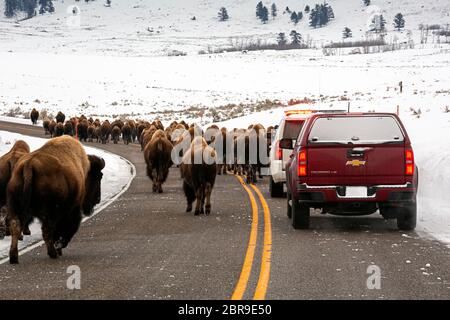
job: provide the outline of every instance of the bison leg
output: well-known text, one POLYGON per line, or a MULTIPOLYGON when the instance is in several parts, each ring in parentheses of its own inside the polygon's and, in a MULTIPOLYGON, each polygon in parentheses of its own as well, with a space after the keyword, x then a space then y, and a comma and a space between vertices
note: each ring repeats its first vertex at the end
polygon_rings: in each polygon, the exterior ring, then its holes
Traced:
POLYGON ((194 189, 188 184, 184 181, 183 182, 183 188, 187 201, 187 207, 186 212, 191 212, 192 210, 192 205, 195 199, 196 199, 196 195, 194 189))
POLYGON ((19 263, 18 256, 18 241, 21 236, 22 231, 21 230, 21 225, 19 219, 15 218, 11 218, 9 222, 10 231, 11 237, 11 245, 9 254, 9 258, 10 264, 17 264, 19 263))
POLYGON ((198 215, 204 212, 203 208, 204 196, 204 187, 202 186, 200 187, 198 187, 196 191, 196 206, 194 214, 197 215, 198 215))
POLYGON ((55 259, 58 257, 58 254, 54 244, 53 228, 49 226, 49 225, 48 221, 42 221, 42 234, 47 248, 47 252, 50 258, 55 259))
POLYGON ((205 214, 208 215, 211 213, 211 199, 212 187, 211 183, 207 183, 206 186, 206 201, 205 210, 205 214))
POLYGON ((58 253, 58 255, 62 255, 62 249, 67 247, 71 240, 78 230, 82 219, 80 208, 77 207, 68 215, 63 218, 58 224, 54 236, 55 243, 54 245, 58 253))

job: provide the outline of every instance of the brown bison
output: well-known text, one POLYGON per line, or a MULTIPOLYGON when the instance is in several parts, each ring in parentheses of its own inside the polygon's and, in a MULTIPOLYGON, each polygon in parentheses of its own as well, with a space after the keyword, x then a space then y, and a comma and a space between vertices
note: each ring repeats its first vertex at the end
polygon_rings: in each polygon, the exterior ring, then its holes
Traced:
POLYGON ((84 119, 82 119, 77 125, 77 130, 78 140, 86 142, 88 139, 88 132, 89 124, 88 120, 84 119))
POLYGON ((50 129, 49 129, 51 121, 50 123, 50 120, 46 119, 44 120, 43 121, 43 126, 45 135, 48 135, 50 133, 50 129))
POLYGON ((109 140, 111 132, 111 128, 110 124, 108 120, 105 120, 100 127, 101 135, 100 134, 102 144, 105 144, 110 141, 109 140))
POLYGON ((55 134, 56 127, 57 123, 53 120, 52 120, 49 125, 49 129, 50 137, 53 137, 55 134))
POLYGON ((129 143, 133 142, 132 133, 132 128, 129 124, 128 121, 127 124, 126 122, 122 128, 121 133, 122 133, 122 137, 124 144, 128 145, 129 143))
POLYGON ((169 169, 172 165, 171 153, 172 153, 173 146, 169 139, 166 136, 165 132, 161 130, 158 130, 153 134, 151 139, 144 149, 144 156, 147 166, 147 174, 149 178, 153 181, 153 192, 157 192, 162 193, 162 184, 166 181, 169 171, 169 169))
POLYGON ((39 149, 21 158, 14 169, 7 190, 7 205, 11 236, 10 263, 18 263, 18 241, 24 226, 28 224, 34 218, 38 218, 42 225, 42 233, 50 258, 56 258, 62 254, 62 249, 66 247, 78 229, 83 215, 91 215, 95 205, 100 202, 102 171, 105 165, 104 160, 96 156, 87 155, 79 141, 66 136, 51 139, 39 149))
POLYGON ((192 141, 190 149, 184 154, 182 164, 180 165, 181 175, 183 179, 183 188, 187 201, 187 207, 186 212, 191 212, 194 199, 196 202, 195 215, 199 215, 201 213, 210 214, 211 210, 211 202, 210 202, 212 190, 215 182, 217 169, 216 162, 216 155, 214 149, 208 146, 203 137, 197 137, 192 141))
POLYGON ((56 117, 56 122, 59 123, 64 123, 65 119, 65 117, 64 113, 63 113, 60 111, 59 111, 56 117))
POLYGON ((64 123, 57 123, 55 127, 55 132, 54 136, 57 137, 62 136, 64 134, 64 130, 65 128, 63 124, 64 123))
POLYGON ((119 126, 115 125, 112 130, 111 132, 111 136, 114 144, 117 144, 119 142, 121 133, 121 128, 120 130, 119 126))
POLYGON ((93 142, 93 140, 95 137, 95 130, 96 130, 95 126, 91 125, 88 128, 87 133, 88 137, 88 141, 91 142, 93 142))
POLYGON ((30 114, 30 117, 33 125, 36 125, 39 117, 39 112, 34 108, 33 108, 30 114))
POLYGON ((70 120, 66 121, 66 122, 64 126, 64 135, 66 135, 73 136, 74 134, 74 129, 73 122, 70 120))
MULTIPOLYGON (((0 158, 0 209, 6 205, 6 193, 7 185, 11 177, 14 168, 19 159, 30 152, 30 148, 26 142, 21 140, 18 140, 11 149, 11 150, 0 158)), ((27 226, 23 233, 27 235, 31 234, 27 226)), ((3 221, 5 226, 8 224, 7 221, 3 221)), ((5 230, 6 235, 8 235, 8 230, 5 230)))

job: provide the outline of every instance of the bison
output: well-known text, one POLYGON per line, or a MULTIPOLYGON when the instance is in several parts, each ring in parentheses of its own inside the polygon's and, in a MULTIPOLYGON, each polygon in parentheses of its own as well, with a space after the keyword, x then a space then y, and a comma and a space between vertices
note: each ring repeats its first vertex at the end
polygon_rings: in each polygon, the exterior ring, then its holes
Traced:
POLYGON ((114 126, 111 132, 111 136, 112 140, 114 143, 115 144, 117 144, 119 142, 120 138, 120 134, 121 132, 119 126, 115 125, 117 126, 114 126))
POLYGON ((89 142, 93 142, 93 140, 95 137, 95 130, 96 130, 95 126, 91 125, 88 128, 87 132, 88 136, 88 140, 89 142))
POLYGON ((105 143, 109 142, 109 138, 111 133, 111 128, 110 124, 108 120, 105 120, 100 127, 101 136, 100 134, 102 144, 107 144, 105 143))
MULTIPOLYGON (((30 152, 30 148, 26 142, 21 140, 18 140, 11 149, 11 150, 0 158, 0 209, 6 205, 6 193, 7 185, 11 177, 14 168, 16 164, 22 157, 30 152)), ((26 236, 30 234, 28 227, 25 227, 23 232, 26 236)), ((4 224, 5 226, 8 224, 5 220, 4 224)), ((6 234, 8 234, 8 230, 6 230, 6 234)))
POLYGON ((153 134, 151 139, 144 149, 144 156, 147 166, 147 174, 149 178, 153 181, 153 192, 163 193, 162 184, 166 181, 169 171, 169 169, 172 165, 171 152, 172 154, 173 145, 167 137, 164 131, 158 130, 153 134))
POLYGON ((85 143, 88 139, 88 130, 89 124, 88 120, 84 119, 82 119, 77 125, 77 131, 78 139, 81 141, 85 141, 85 143))
POLYGON ((65 119, 65 117, 64 113, 63 113, 60 111, 59 111, 56 117, 56 122, 59 123, 64 123, 65 119))
POLYGON ((55 127, 55 131, 54 136, 57 137, 62 136, 64 134, 64 130, 65 128, 63 124, 63 123, 58 122, 60 123, 57 123, 55 127))
POLYGON ((132 132, 132 128, 127 121, 122 128, 121 133, 122 133, 122 137, 124 144, 128 145, 129 143, 133 142, 132 132))
POLYGON ((53 120, 52 120, 49 125, 49 131, 51 139, 55 134, 56 128, 57 123, 53 120))
POLYGON ((36 125, 39 117, 39 112, 34 108, 33 108, 30 114, 30 117, 33 125, 36 125))
POLYGON ((105 165, 104 160, 96 156, 86 154, 81 144, 76 140, 66 136, 52 139, 39 149, 21 158, 14 169, 7 190, 7 204, 11 238, 11 245, 9 259, 12 264, 18 263, 18 241, 24 226, 28 224, 33 218, 38 218, 42 225, 42 234, 47 248, 47 252, 50 258, 56 258, 62 254, 62 249, 66 247, 78 229, 83 215, 91 215, 95 205, 100 203, 102 171, 105 165))
POLYGON ((74 129, 73 122, 70 120, 66 121, 66 122, 64 126, 64 135, 66 135, 73 136, 74 134, 74 129))
POLYGON ((47 135, 50 133, 50 122, 51 124, 50 120, 47 119, 43 120, 43 122, 44 134, 47 135))
POLYGON ((187 201, 187 207, 186 212, 191 212, 194 200, 196 200, 195 216, 201 213, 209 215, 211 211, 211 195, 215 181, 217 172, 216 159, 216 155, 214 149, 208 146, 204 138, 202 137, 196 137, 192 142, 189 150, 184 154, 182 164, 180 165, 181 175, 183 179, 183 188, 187 201))

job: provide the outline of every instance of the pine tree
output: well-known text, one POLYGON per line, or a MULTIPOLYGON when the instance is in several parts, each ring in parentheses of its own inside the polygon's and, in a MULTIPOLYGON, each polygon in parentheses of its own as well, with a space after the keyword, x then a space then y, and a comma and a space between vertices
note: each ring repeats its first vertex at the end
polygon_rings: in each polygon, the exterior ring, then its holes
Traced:
POLYGON ((6 17, 10 18, 14 16, 16 11, 18 8, 17 0, 5 0, 5 11, 4 13, 6 17))
POLYGON ((299 22, 298 16, 296 12, 295 11, 293 12, 292 13, 290 18, 293 23, 296 24, 299 22))
POLYGON ((290 14, 291 12, 290 8, 287 6, 284 12, 290 14))
POLYGON ((260 18, 261 20, 262 9, 263 11, 263 4, 261 0, 257 5, 256 8, 256 17, 260 18))
MULTIPOLYGON (((319 5, 315 5, 317 6, 311 10, 310 13, 309 22, 310 26, 316 28, 319 26, 320 18, 320 7, 319 5)), ((305 11, 306 13, 306 9, 305 7, 305 11)))
POLYGON ((287 43, 286 37, 285 33, 279 33, 277 39, 278 46, 282 47, 286 45, 287 43))
POLYGON ((273 18, 277 17, 277 13, 278 11, 277 7, 275 3, 273 3, 271 7, 271 14, 273 18))
POLYGON ((218 13, 219 22, 220 21, 226 21, 230 18, 229 17, 228 13, 225 7, 221 7, 218 13))
POLYGON ((27 15, 27 19, 31 18, 36 15, 37 1, 38 0, 22 0, 22 9, 27 15))
POLYGON ((290 33, 291 40, 291 44, 295 46, 299 46, 301 44, 302 38, 301 34, 294 30, 293 29, 290 33))
POLYGON ((261 9, 261 14, 260 18, 261 20, 264 24, 268 22, 269 18, 269 9, 268 11, 267 7, 263 6, 262 11, 261 9))
POLYGON ((297 14, 298 19, 299 21, 303 19, 303 12, 299 11, 297 14))
POLYGON ((363 0, 363 4, 366 6, 370 6, 371 2, 371 0, 363 0))
POLYGON ((394 27, 399 31, 405 27, 405 20, 402 14, 400 13, 399 13, 395 16, 394 21, 394 27))
POLYGON ((346 27, 345 27, 343 31, 343 39, 351 38, 352 36, 352 32, 350 28, 346 27))
POLYGON ((369 31, 375 31, 376 33, 380 33, 385 31, 386 29, 386 21, 383 15, 375 15, 372 21, 372 29, 369 31))
POLYGON ((310 11, 310 6, 308 5, 306 5, 304 11, 306 12, 304 13, 309 13, 310 11))

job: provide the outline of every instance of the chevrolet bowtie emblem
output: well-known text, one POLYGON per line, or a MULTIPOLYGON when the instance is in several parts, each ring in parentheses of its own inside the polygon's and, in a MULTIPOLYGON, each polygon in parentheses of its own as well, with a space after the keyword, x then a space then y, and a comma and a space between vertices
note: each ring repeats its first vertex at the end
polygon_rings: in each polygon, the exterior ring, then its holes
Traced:
POLYGON ((350 160, 352 161, 347 161, 346 165, 348 166, 350 165, 354 167, 357 167, 362 166, 366 164, 366 161, 356 160, 350 160))

